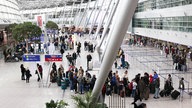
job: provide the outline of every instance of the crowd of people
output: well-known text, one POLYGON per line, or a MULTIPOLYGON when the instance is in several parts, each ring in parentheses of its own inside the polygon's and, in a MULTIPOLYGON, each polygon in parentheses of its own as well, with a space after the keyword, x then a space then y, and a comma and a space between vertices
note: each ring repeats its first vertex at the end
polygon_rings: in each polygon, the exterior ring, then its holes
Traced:
POLYGON ((187 58, 189 58, 192 62, 192 50, 190 53, 190 48, 178 48, 180 47, 176 44, 170 44, 170 45, 166 43, 167 44, 157 41, 159 40, 151 40, 146 38, 138 37, 134 37, 134 38, 129 40, 129 45, 138 46, 142 47, 143 46, 150 46, 160 49, 161 56, 164 52, 166 57, 166 58, 171 55, 171 56, 173 60, 173 64, 176 70, 182 71, 186 71, 188 70, 187 63, 187 58))
POLYGON ((94 86, 96 79, 96 75, 91 75, 88 71, 84 71, 84 70, 81 66, 78 68, 72 65, 69 66, 69 70, 68 68, 65 72, 64 69, 64 68, 61 64, 58 69, 55 63, 53 63, 51 72, 50 73, 50 82, 53 83, 57 83, 59 87, 60 85, 61 87, 61 81, 66 79, 69 80, 70 85, 69 83, 70 91, 73 92, 83 94, 88 91, 92 90, 94 86))
MULTIPOLYGON (((55 47, 55 50, 59 50, 62 56, 67 50, 73 50, 71 54, 69 51, 66 55, 68 62, 69 69, 65 69, 61 63, 58 68, 55 62, 53 62, 51 70, 49 75, 50 77, 50 81, 49 88, 52 83, 57 83, 58 86, 62 86, 62 80, 68 80, 69 84, 70 91, 76 93, 83 94, 86 92, 93 90, 96 80, 97 80, 96 75, 91 75, 89 72, 90 66, 90 62, 91 64, 93 59, 91 54, 95 49, 94 45, 90 42, 84 40, 84 50, 89 52, 86 57, 87 59, 87 69, 83 69, 81 65, 79 68, 76 65, 78 56, 80 57, 82 47, 81 42, 75 42, 72 35, 64 35, 66 36, 61 36, 53 39, 53 43, 55 47)), ((173 87, 173 83, 171 75, 169 74, 166 80, 164 85, 163 90, 160 91, 160 77, 155 71, 153 75, 149 75, 146 71, 143 76, 139 72, 134 78, 130 79, 128 77, 128 70, 126 70, 121 78, 118 71, 114 72, 111 70, 105 83, 102 89, 101 97, 105 99, 106 94, 108 96, 113 94, 117 94, 121 97, 130 97, 134 98, 134 102, 131 103, 137 108, 146 108, 146 104, 143 103, 138 106, 136 102, 141 101, 144 99, 147 100, 149 99, 149 93, 153 94, 153 99, 159 99, 160 96, 169 96, 174 88, 173 87)), ((175 65, 175 69, 184 70, 186 65, 186 54, 179 52, 176 47, 161 46, 160 44, 159 48, 165 52, 166 58, 171 52, 173 60, 173 65, 175 65)), ((114 63, 115 68, 119 69, 119 67, 126 68, 128 69, 129 65, 125 58, 124 51, 120 48, 116 59, 114 63), (117 59, 120 59, 121 64, 118 67, 117 59)), ((26 69, 22 63, 20 67, 21 69, 21 79, 24 80, 28 83, 31 76, 30 70, 27 67, 26 69)), ((43 69, 41 65, 37 64, 37 68, 36 73, 38 77, 36 81, 40 81, 43 77, 43 69)), ((179 85, 182 85, 181 88, 184 89, 184 85, 183 81, 184 79, 182 78, 179 83, 179 85)), ((147 41, 142 41, 141 44, 145 46, 147 45, 147 41)), ((138 44, 138 42, 133 41, 133 44, 138 44)), ((75 28, 71 28, 72 31, 75 28)))

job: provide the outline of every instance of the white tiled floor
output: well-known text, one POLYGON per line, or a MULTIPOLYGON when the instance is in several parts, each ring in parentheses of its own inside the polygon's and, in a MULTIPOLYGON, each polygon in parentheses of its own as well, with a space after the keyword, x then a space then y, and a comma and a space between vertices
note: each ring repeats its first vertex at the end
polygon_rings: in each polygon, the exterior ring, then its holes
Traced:
MULTIPOLYGON (((21 81, 20 79, 21 74, 20 69, 20 64, 24 62, 10 63, 4 63, 3 60, 0 60, 0 104, 0 108, 45 108, 45 103, 52 99, 57 100, 63 99, 70 104, 69 108, 75 108, 74 104, 70 97, 73 93, 68 90, 64 93, 64 98, 63 95, 63 91, 55 84, 51 84, 50 88, 44 87, 39 87, 39 83, 36 81, 37 77, 35 73, 36 63, 23 63, 31 70, 32 76, 30 83, 25 83, 25 81, 21 81)), ((153 73, 152 69, 159 69, 159 73, 166 77, 166 73, 183 73, 172 70, 171 61, 171 57, 167 58, 163 55, 161 56, 158 50, 154 48, 141 48, 137 47, 123 46, 123 49, 126 49, 125 53, 128 53, 128 60, 130 64, 129 77, 130 81, 137 73, 141 73, 143 75, 144 72, 148 72, 152 74, 153 73)), ((192 108, 192 101, 189 96, 185 94, 183 102, 180 102, 179 99, 173 101, 170 97, 162 98, 156 100, 152 98, 154 96, 150 95, 150 99, 143 102, 147 103, 148 108, 164 108, 168 107, 173 108, 192 108)), ((77 58, 77 67, 82 66, 86 70, 86 58, 87 52, 84 51, 82 46, 81 58, 77 58)), ((177 76, 181 76, 185 78, 185 79, 190 82, 188 86, 192 87, 192 75, 190 72, 192 72, 192 67, 191 62, 189 62, 190 66, 189 65, 190 70, 187 74, 176 74, 177 76)), ((39 63, 43 66, 44 71, 43 80, 46 84, 49 66, 43 62, 43 54, 42 56, 42 62, 39 63)), ((178 77, 173 75, 174 86, 177 90, 178 84, 178 77)), ((132 98, 126 98, 126 108, 129 108, 130 104, 133 100, 132 98)), ((68 67, 65 56, 64 54, 64 59, 62 63, 66 70, 68 67)), ((50 47, 51 53, 58 54, 58 50, 53 52, 53 46, 50 47)), ((94 61, 98 60, 97 59, 97 53, 92 54, 94 61)), ((122 76, 125 70, 121 69, 117 71, 119 71, 120 76, 122 76)), ((92 74, 98 74, 98 70, 89 72, 92 74)), ((109 97, 106 97, 106 103, 109 104, 109 97)), ((163 85, 163 78, 161 78, 161 85, 163 85)), ((80 41, 89 40, 86 38, 84 38, 80 41)), ((60 63, 56 63, 58 67, 60 63)), ((112 108, 118 108, 117 106, 112 108)), ((115 69, 112 70, 115 71, 115 69)), ((83 46, 83 42, 82 45, 83 46)))

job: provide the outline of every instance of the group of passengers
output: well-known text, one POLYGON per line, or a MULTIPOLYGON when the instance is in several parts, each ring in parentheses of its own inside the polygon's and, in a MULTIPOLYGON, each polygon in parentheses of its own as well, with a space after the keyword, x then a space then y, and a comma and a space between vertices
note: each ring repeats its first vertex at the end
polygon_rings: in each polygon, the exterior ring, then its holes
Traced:
POLYGON ((59 48, 60 45, 60 49, 63 50, 63 51, 73 49, 74 45, 73 41, 72 40, 72 35, 64 35, 66 36, 62 36, 54 38, 53 41, 55 49, 56 50, 58 50, 59 48))
MULTIPOLYGON (((24 64, 22 64, 20 65, 21 73, 21 80, 26 80, 26 83, 29 83, 30 77, 32 77, 31 70, 30 72, 29 67, 25 67, 24 64)), ((43 77, 43 70, 42 66, 38 63, 37 64, 37 70, 36 68, 35 74, 37 74, 38 78, 37 79, 38 83, 43 77)))
POLYGON ((135 45, 139 44, 139 46, 145 46, 147 45, 155 47, 160 49, 161 56, 162 55, 164 51, 165 54, 167 59, 168 55, 171 55, 173 60, 173 64, 175 69, 181 71, 187 71, 187 59, 188 55, 189 57, 192 62, 192 52, 189 52, 189 49, 179 49, 177 45, 169 45, 165 44, 165 45, 160 42, 152 40, 148 40, 144 38, 133 38, 135 39, 130 39, 129 41, 130 45, 135 45))
POLYGON ((81 66, 78 68, 73 65, 68 66, 70 67, 65 72, 63 66, 61 65, 57 70, 57 67, 55 63, 53 63, 51 72, 50 73, 50 81, 51 83, 55 83, 56 82, 60 84, 58 84, 60 87, 61 80, 66 79, 68 79, 70 84, 69 84, 71 92, 73 92, 83 94, 85 92, 92 90, 94 86, 96 80, 96 76, 95 75, 91 75, 88 71, 84 71, 84 70, 81 66))

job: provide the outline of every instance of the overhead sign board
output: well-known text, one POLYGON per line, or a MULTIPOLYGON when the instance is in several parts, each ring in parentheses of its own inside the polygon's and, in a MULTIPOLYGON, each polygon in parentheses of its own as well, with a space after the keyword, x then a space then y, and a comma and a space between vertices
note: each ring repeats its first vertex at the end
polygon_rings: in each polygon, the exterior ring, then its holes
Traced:
POLYGON ((36 62, 40 61, 40 55, 23 55, 23 61, 26 62, 36 62))
POLYGON ((45 55, 45 61, 62 61, 62 55, 45 55))

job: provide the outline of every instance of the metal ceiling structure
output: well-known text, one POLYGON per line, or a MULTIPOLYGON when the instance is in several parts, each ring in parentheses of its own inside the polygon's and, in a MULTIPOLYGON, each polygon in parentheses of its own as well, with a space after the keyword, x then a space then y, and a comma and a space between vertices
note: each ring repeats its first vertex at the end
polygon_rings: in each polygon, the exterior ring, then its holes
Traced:
MULTIPOLYGON (((17 0, 17 1, 19 5, 20 10, 25 10, 38 9, 49 8, 58 7, 62 7, 66 4, 67 5, 73 5, 74 1, 76 5, 77 4, 80 4, 81 2, 81 0, 17 0)), ((88 1, 88 0, 84 0, 83 3, 89 2, 88 1)), ((96 0, 92 0, 90 1, 94 1, 96 0)))

